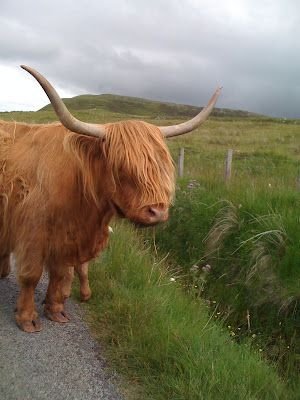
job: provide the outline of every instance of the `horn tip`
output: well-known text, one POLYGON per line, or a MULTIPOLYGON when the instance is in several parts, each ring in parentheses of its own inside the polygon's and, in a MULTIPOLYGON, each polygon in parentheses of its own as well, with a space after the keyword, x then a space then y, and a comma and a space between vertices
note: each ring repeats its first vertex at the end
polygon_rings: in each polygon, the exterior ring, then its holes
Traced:
POLYGON ((31 67, 30 69, 30 67, 23 64, 19 66, 21 67, 21 68, 28 72, 30 72, 31 67))

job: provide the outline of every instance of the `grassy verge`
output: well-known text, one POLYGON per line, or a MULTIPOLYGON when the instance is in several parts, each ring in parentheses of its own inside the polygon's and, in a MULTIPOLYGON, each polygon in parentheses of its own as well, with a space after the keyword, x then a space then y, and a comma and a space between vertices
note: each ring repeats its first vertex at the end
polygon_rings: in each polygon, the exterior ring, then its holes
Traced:
POLYGON ((285 377, 298 386, 300 347, 298 330, 300 325, 299 290, 300 273, 298 268, 300 256, 299 192, 291 190, 250 190, 244 183, 227 188, 220 184, 211 190, 211 183, 207 186, 187 188, 186 183, 177 192, 176 203, 168 224, 158 229, 156 235, 156 247, 163 253, 169 253, 169 259, 176 263, 185 276, 188 289, 195 297, 201 297, 211 304, 213 309, 217 308, 214 318, 226 319, 226 326, 230 326, 233 337, 240 342, 246 337, 250 338, 254 346, 261 349, 265 356, 277 364, 278 368, 285 377))
POLYGON ((232 341, 232 337, 222 328, 220 323, 208 316, 207 307, 203 302, 185 295, 179 285, 171 280, 162 262, 156 262, 131 227, 125 224, 116 225, 109 248, 91 268, 90 273, 93 295, 86 307, 95 333, 106 348, 106 354, 118 371, 139 387, 139 395, 130 397, 155 400, 180 399, 184 400, 205 399, 279 399, 292 398, 288 393, 287 388, 271 367, 265 364, 259 353, 253 352, 247 344, 238 345, 232 341))

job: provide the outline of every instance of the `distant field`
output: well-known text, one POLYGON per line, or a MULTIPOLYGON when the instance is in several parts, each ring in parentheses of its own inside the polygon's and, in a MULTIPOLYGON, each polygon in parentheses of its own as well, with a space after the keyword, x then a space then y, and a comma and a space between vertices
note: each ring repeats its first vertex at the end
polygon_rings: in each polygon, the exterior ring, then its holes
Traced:
MULTIPOLYGON (((300 388, 300 341, 299 337, 300 321, 300 271, 299 267, 300 253, 300 121, 269 118, 242 111, 217 109, 212 117, 201 127, 191 134, 169 140, 168 143, 176 163, 180 147, 185 147, 184 176, 177 180, 177 191, 169 223, 145 234, 146 242, 160 258, 166 257, 165 262, 172 272, 176 270, 176 278, 189 297, 210 305, 211 318, 219 321, 231 339, 237 343, 251 342, 252 347, 275 365, 281 376, 291 387, 300 388), (232 177, 229 183, 224 183, 224 161, 228 149, 233 149, 232 177)), ((85 121, 102 123, 134 118, 143 119, 158 125, 174 123, 197 113, 198 108, 182 105, 175 105, 118 96, 104 95, 100 96, 79 96, 66 102, 77 117, 85 121)), ((17 112, 0 113, 2 119, 41 123, 56 120, 54 113, 47 107, 41 111, 26 113, 17 112)), ((111 292, 120 286, 126 296, 135 285, 135 281, 124 289, 117 275, 108 278, 109 272, 103 271, 111 292)), ((252 396, 249 391, 245 399, 264 399, 269 397, 252 396)), ((286 394, 287 399, 298 399, 297 395, 286 394)), ((272 394, 270 398, 285 398, 280 395, 272 394)), ((234 398, 240 399, 235 391, 234 398)), ((239 381, 239 374, 233 378, 239 381)), ((141 278, 136 274, 137 281, 141 278)), ((229 383, 226 390, 230 391, 229 383)))

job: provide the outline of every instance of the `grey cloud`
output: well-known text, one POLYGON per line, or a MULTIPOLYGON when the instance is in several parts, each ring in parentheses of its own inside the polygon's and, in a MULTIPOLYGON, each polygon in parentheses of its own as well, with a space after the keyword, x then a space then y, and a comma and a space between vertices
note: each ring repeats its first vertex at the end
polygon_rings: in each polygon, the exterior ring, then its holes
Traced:
POLYGON ((56 85, 76 93, 96 93, 109 92, 200 105, 204 104, 217 85, 224 85, 224 90, 218 106, 242 109, 276 116, 300 117, 300 97, 299 78, 300 72, 299 16, 300 7, 296 1, 288 0, 229 2, 235 9, 229 10, 227 2, 221 3, 214 0, 154 0, 150 2, 145 0, 130 0, 124 1, 110 0, 83 0, 79 2, 55 0, 39 2, 28 0, 23 4, 16 0, 2 0, 1 8, 0 35, 1 62, 8 65, 15 63, 26 63, 40 70, 56 85))
POLYGON ((47 38, 42 36, 30 27, 15 19, 6 19, 0 16, 0 38, 1 60, 6 62, 17 61, 24 59, 36 60, 41 58, 54 57, 57 51, 53 43, 47 43, 47 38))

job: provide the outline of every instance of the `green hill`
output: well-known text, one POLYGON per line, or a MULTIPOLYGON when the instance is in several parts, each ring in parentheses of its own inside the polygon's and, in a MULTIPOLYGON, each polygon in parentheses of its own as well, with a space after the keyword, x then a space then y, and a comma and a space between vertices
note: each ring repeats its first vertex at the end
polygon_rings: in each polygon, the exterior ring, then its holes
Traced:
MULTIPOLYGON (((164 119, 186 117, 191 117, 195 115, 200 111, 201 107, 156 101, 133 97, 108 94, 96 95, 87 95, 74 96, 73 98, 64 98, 63 100, 67 107, 72 111, 76 111, 93 110, 139 116, 146 116, 150 118, 164 119)), ((258 117, 258 115, 250 112, 238 110, 234 110, 222 108, 215 108, 212 115, 219 117, 258 117)), ((52 109, 51 103, 40 110, 41 111, 48 111, 52 109)))

